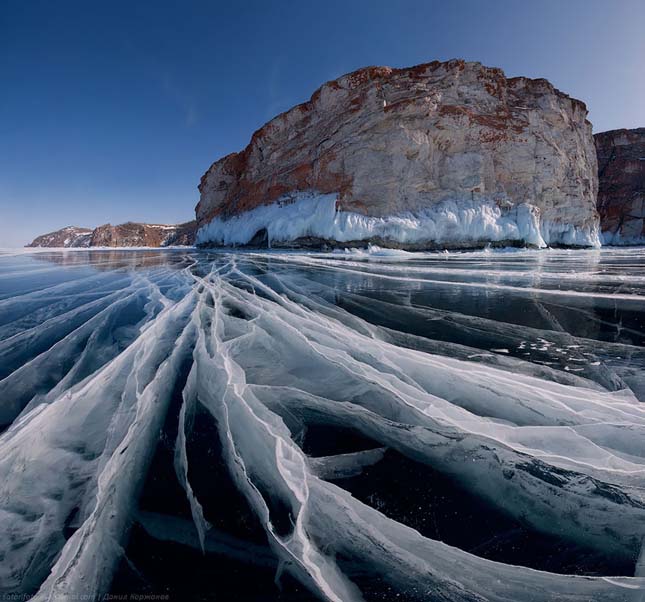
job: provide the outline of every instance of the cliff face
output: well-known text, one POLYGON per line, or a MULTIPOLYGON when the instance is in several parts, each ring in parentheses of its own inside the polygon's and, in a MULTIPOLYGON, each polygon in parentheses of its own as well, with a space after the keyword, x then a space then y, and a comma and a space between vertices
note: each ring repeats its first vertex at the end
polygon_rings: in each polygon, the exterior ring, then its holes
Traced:
POLYGON ((129 222, 115 226, 108 224, 100 226, 92 230, 70 226, 55 232, 37 237, 27 247, 162 247, 180 245, 193 245, 195 240, 196 222, 192 221, 176 225, 146 224, 129 222))
POLYGON ((39 236, 32 241, 27 247, 89 247, 93 230, 74 226, 69 226, 59 230, 39 236))
POLYGON ((91 239, 91 246, 116 247, 131 247, 135 246, 158 247, 178 245, 190 245, 194 244, 196 222, 189 222, 177 225, 144 224, 131 222, 115 226, 108 224, 97 227, 93 232, 91 239))
POLYGON ((623 129, 600 133, 594 136, 598 156, 599 178, 598 209, 600 214, 603 239, 606 244, 645 244, 645 127, 631 130, 623 129))
POLYGON ((255 133, 246 149, 216 161, 202 177, 196 215, 201 230, 197 242, 214 244, 241 243, 268 237, 273 243, 307 237, 343 241, 375 239, 405 246, 426 247, 449 240, 455 243, 495 240, 527 240, 534 243, 597 244, 597 162, 585 105, 557 90, 543 79, 507 78, 501 70, 458 60, 442 63, 436 62, 405 69, 370 66, 325 84, 308 101, 276 117, 255 133), (294 219, 306 217, 307 212, 321 211, 320 218, 295 227, 294 219), (390 221, 410 217, 422 221, 409 227, 390 221), (287 218, 284 223, 281 229, 275 226, 275 218, 287 218), (280 213, 267 211, 267 207, 288 209, 280 213), (361 228, 352 227, 352 215, 361 228))

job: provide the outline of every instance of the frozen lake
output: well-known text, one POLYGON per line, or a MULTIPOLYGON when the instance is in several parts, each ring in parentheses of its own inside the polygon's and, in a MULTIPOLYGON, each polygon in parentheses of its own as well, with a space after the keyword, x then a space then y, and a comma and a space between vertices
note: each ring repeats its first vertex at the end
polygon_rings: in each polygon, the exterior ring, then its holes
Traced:
POLYGON ((645 560, 640 558, 645 526, 645 248, 574 251, 564 250, 429 254, 379 250, 334 253, 210 252, 190 250, 0 250, 0 594, 33 594, 39 600, 110 594, 164 594, 171 600, 332 601, 645 601, 645 560))

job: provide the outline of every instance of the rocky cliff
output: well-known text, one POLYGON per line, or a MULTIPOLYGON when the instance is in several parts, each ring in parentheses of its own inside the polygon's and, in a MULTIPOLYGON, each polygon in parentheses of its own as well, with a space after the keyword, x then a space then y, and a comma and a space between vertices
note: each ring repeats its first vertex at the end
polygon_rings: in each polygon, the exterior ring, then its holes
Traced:
POLYGON ((189 245, 193 245, 195 240, 196 222, 193 221, 176 225, 148 224, 129 222, 114 226, 110 224, 103 225, 92 230, 70 226, 54 232, 40 236, 30 243, 27 247, 159 247, 189 245))
POLYGON ((36 237, 31 243, 25 246, 32 247, 89 247, 93 230, 74 226, 69 226, 59 230, 36 237))
POLYGON ((598 209, 600 215, 603 240, 607 244, 645 244, 645 127, 631 130, 622 129, 599 133, 594 136, 598 159, 599 176, 598 209))
POLYGON ((308 101, 274 118, 254 134, 247 148, 216 161, 202 177, 196 214, 199 227, 198 242, 206 245, 270 243, 274 245, 324 242, 352 244, 368 241, 407 248, 432 248, 438 246, 477 246, 490 242, 524 242, 540 246, 547 244, 598 245, 598 217, 595 206, 597 187, 597 162, 586 106, 556 89, 545 79, 507 78, 500 69, 485 67, 478 63, 454 60, 401 69, 369 66, 322 85, 308 101))
POLYGON ((97 227, 93 232, 90 246, 115 247, 130 247, 135 246, 158 247, 180 245, 192 245, 194 241, 196 223, 193 221, 177 225, 145 224, 129 222, 115 226, 108 224, 97 227))

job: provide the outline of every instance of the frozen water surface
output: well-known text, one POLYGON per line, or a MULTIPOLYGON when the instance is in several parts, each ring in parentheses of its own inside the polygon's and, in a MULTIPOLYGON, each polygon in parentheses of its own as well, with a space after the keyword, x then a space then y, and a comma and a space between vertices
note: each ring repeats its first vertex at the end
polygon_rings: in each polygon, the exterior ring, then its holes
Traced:
POLYGON ((342 253, 54 250, 0 254, 0 593, 32 595, 35 600, 98 599, 105 594, 164 594, 175 600, 328 601, 645 601, 645 562, 640 555, 645 528, 645 249, 414 254, 373 248, 342 253))

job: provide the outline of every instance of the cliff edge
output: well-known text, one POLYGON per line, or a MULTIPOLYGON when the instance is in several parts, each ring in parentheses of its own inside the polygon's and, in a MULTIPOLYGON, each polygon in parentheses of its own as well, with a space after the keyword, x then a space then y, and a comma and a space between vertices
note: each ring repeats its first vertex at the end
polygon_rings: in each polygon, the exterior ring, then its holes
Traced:
POLYGON ((27 247, 54 247, 77 248, 102 247, 148 247, 191 246, 195 243, 196 223, 192 221, 177 225, 149 224, 130 222, 114 226, 107 224, 91 229, 69 226, 57 231, 39 236, 32 241, 27 247))
POLYGON ((598 209, 600 215, 603 243, 614 245, 645 245, 645 127, 636 129, 621 129, 600 133, 594 136, 598 158, 599 176, 598 209))
POLYGON ((196 213, 199 245, 254 245, 291 246, 330 244, 350 245, 370 242, 404 248, 477 247, 491 242, 509 244, 592 246, 599 244, 596 153, 585 104, 562 93, 544 79, 507 78, 500 69, 485 67, 479 63, 454 60, 407 68, 367 67, 326 83, 307 101, 274 118, 254 134, 247 148, 216 161, 202 177, 196 213))

